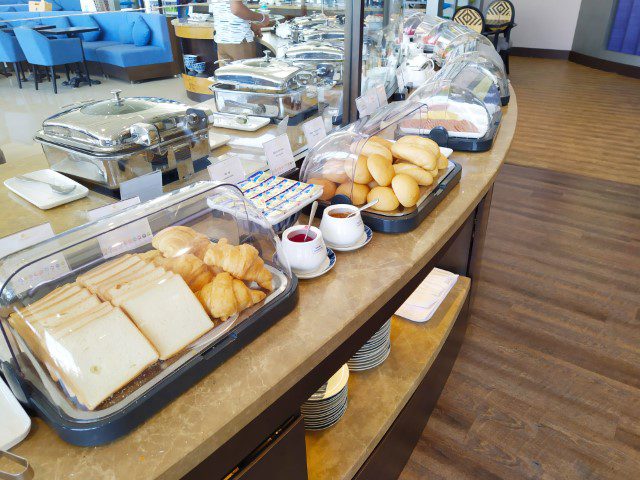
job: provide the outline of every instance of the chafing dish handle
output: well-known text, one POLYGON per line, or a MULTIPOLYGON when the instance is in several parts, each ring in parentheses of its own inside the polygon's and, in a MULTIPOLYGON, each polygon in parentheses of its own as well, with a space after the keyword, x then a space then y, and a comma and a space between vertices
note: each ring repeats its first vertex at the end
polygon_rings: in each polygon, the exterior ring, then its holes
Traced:
POLYGON ((11 473, 4 471, 0 470, 0 480, 30 480, 34 477, 34 473, 32 468, 26 458, 21 457, 8 451, 0 450, 0 458, 5 457, 12 463, 22 466, 22 470, 15 473, 11 473))
POLYGON ((194 108, 188 108, 186 112, 186 119, 188 128, 194 131, 203 129, 207 128, 208 124, 208 115, 203 110, 194 108))
POLYGON ((134 142, 137 144, 149 147, 158 144, 160 140, 160 135, 156 126, 151 124, 145 123, 136 123, 130 126, 130 133, 134 142))
POLYGON ((266 107, 263 105, 259 105, 241 102, 233 100, 228 100, 224 100, 225 105, 233 106, 236 107, 250 110, 253 113, 257 115, 264 114, 266 113, 266 107))

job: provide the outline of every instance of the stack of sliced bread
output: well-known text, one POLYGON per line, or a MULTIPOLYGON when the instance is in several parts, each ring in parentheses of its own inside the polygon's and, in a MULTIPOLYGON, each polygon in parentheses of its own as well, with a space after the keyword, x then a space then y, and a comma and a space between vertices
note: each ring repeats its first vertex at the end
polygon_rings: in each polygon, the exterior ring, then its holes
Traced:
POLYGON ((67 390, 91 411, 158 360, 165 360, 178 353, 213 327, 213 323, 196 297, 181 276, 145 261, 137 255, 125 255, 80 275, 75 282, 58 288, 44 297, 10 316, 10 323, 49 370, 54 380, 62 380, 67 390))

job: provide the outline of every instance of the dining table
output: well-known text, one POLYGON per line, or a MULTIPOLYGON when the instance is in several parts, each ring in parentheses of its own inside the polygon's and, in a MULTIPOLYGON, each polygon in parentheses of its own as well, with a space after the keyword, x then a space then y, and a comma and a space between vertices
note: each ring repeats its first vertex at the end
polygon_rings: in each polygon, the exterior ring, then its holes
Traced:
MULTIPOLYGON (((79 26, 70 26, 72 27, 52 28, 47 29, 45 33, 48 35, 64 35, 70 38, 79 38, 82 52, 83 62, 86 67, 86 63, 84 53, 83 40, 81 34, 99 31, 99 27, 79 26)), ((68 86, 70 85, 76 88, 85 83, 89 85, 98 84, 102 83, 98 80, 92 79, 88 76, 88 71, 83 73, 81 68, 79 68, 76 76, 62 83, 63 85, 68 86)))

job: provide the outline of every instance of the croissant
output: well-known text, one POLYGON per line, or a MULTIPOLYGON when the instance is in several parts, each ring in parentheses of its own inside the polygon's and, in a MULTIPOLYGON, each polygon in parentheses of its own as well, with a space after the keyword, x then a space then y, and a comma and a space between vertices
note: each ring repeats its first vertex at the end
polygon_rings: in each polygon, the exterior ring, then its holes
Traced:
POLYGON ((163 268, 181 276, 193 292, 196 292, 202 289, 207 283, 211 282, 215 274, 204 262, 194 255, 190 254, 185 254, 178 257, 170 258, 165 258, 161 256, 157 256, 152 262, 157 266, 163 268))
POLYGON ((137 254, 137 255, 139 259, 144 261, 154 263, 155 259, 162 256, 161 252, 158 250, 153 249, 139 254, 137 254))
POLYGON ((248 244, 244 244, 237 246, 229 245, 227 238, 222 238, 216 243, 210 243, 204 256, 204 262, 211 266, 218 267, 239 279, 249 281, 254 281, 258 283, 260 287, 270 291, 272 290, 272 273, 264 266, 264 262, 260 257, 257 250, 252 246, 248 244))
POLYGON ((190 253, 201 259, 210 243, 209 239, 204 235, 197 232, 190 227, 182 226, 173 226, 164 229, 154 236, 151 244, 162 253, 166 257, 170 258, 180 256, 186 253, 190 253))
POLYGON ((231 316, 242 311, 263 300, 266 296, 265 292, 250 289, 240 280, 234 278, 227 271, 219 274, 209 283, 204 286, 196 295, 203 306, 212 317, 220 318, 224 321, 231 316))

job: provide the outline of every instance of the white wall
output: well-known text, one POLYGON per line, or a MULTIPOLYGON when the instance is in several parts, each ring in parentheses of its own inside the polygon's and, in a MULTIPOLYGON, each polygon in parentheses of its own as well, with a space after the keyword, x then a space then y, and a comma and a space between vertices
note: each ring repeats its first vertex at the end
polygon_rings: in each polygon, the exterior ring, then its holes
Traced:
POLYGON ((578 17, 582 0, 511 0, 515 8, 515 19, 517 26, 512 31, 511 38, 513 47, 561 50, 571 50, 578 17))

